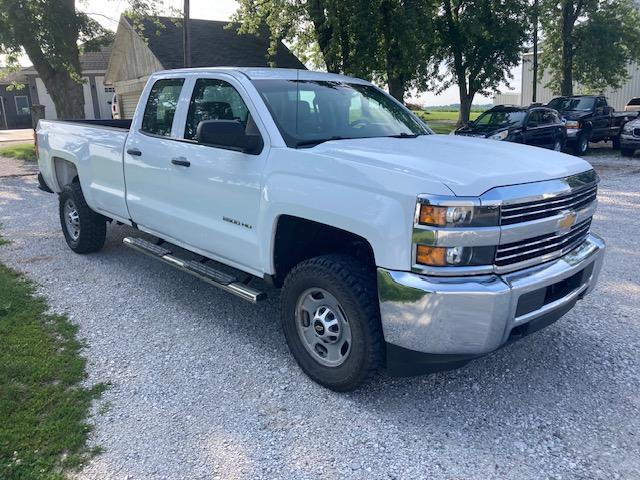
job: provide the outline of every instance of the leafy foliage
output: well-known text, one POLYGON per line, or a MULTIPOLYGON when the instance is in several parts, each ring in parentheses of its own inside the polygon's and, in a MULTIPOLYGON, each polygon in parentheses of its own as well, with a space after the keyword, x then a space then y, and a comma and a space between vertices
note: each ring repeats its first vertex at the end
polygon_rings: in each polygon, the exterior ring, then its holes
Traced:
POLYGON ((243 33, 256 33, 265 28, 271 33, 271 43, 270 54, 274 53, 279 41, 287 41, 302 61, 309 62, 316 68, 325 68, 331 72, 343 73, 369 79, 375 79, 388 84, 393 95, 401 99, 407 89, 414 85, 425 72, 433 51, 433 23, 434 3, 428 0, 241 0, 233 20, 241 23, 239 31, 243 33))
POLYGON ((73 0, 0 0, 0 53, 6 54, 9 65, 15 67, 19 56, 24 51, 29 57, 51 96, 59 116, 66 118, 84 118, 84 99, 82 90, 78 43, 106 35, 105 31, 96 21, 77 11, 73 0))
POLYGON ((436 22, 436 30, 438 34, 438 48, 436 56, 440 69, 430 82, 430 86, 439 92, 458 84, 461 104, 458 123, 466 123, 469 119, 470 106, 476 93, 487 95, 496 91, 501 83, 507 83, 511 77, 510 69, 519 63, 527 31, 526 4, 523 0, 441 0, 439 12, 436 22))
POLYGON ((547 0, 542 3, 545 14, 541 17, 544 33, 543 52, 541 56, 542 71, 547 70, 552 75, 548 86, 556 93, 571 95, 575 83, 579 83, 586 92, 599 92, 608 87, 619 88, 628 78, 627 64, 632 61, 640 60, 640 11, 632 0, 547 0))

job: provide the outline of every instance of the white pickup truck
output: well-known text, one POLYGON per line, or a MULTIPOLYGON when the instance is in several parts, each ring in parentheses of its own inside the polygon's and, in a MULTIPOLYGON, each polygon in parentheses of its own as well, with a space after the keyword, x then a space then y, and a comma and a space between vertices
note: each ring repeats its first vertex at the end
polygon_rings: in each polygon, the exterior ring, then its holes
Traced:
POLYGON ((604 242, 589 231, 595 209, 598 177, 588 163, 576 157, 527 146, 466 137, 436 135, 406 108, 367 81, 328 73, 260 68, 210 68, 167 71, 150 76, 132 121, 40 121, 37 131, 41 188, 58 193, 61 226, 69 247, 77 253, 92 253, 103 247, 107 222, 125 224, 154 236, 157 242, 128 236, 123 243, 254 303, 280 286, 282 325, 289 348, 302 369, 314 380, 336 391, 352 390, 380 368, 401 376, 454 368, 549 325, 571 309, 596 283, 605 250, 604 242))

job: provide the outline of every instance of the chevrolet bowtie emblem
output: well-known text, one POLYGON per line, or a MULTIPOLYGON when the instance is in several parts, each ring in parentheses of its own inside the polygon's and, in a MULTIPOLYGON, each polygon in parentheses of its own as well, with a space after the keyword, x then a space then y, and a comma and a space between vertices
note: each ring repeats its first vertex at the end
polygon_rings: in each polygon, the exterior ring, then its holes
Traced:
POLYGON ((575 225, 577 217, 577 213, 573 211, 566 211, 562 212, 563 216, 558 222, 558 228, 559 232, 567 232, 575 225))

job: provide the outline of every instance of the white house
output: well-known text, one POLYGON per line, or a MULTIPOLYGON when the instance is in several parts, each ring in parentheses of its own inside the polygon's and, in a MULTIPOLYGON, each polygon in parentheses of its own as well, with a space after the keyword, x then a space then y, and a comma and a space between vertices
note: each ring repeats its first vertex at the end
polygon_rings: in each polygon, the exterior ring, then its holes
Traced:
MULTIPOLYGON (((85 119, 106 119, 111 118, 111 109, 110 104, 114 91, 113 87, 104 85, 104 79, 112 48, 111 46, 106 46, 95 52, 86 52, 80 56, 81 72, 84 82, 83 86, 85 105, 85 119)), ((57 119, 57 113, 52 99, 34 67, 22 68, 21 73, 26 79, 32 104, 45 105, 45 119, 57 119)))

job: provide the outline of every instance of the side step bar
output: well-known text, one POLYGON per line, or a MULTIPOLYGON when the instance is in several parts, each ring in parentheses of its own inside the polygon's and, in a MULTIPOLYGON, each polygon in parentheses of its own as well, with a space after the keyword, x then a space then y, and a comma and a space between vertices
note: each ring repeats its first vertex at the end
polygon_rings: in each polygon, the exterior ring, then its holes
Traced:
POLYGON ((233 276, 210 267, 202 263, 192 260, 183 260, 172 254, 170 250, 142 239, 131 237, 127 237, 123 239, 124 245, 152 257, 160 260, 178 269, 197 277, 206 282, 246 300, 254 304, 266 299, 266 293, 257 290, 239 281, 233 276))

